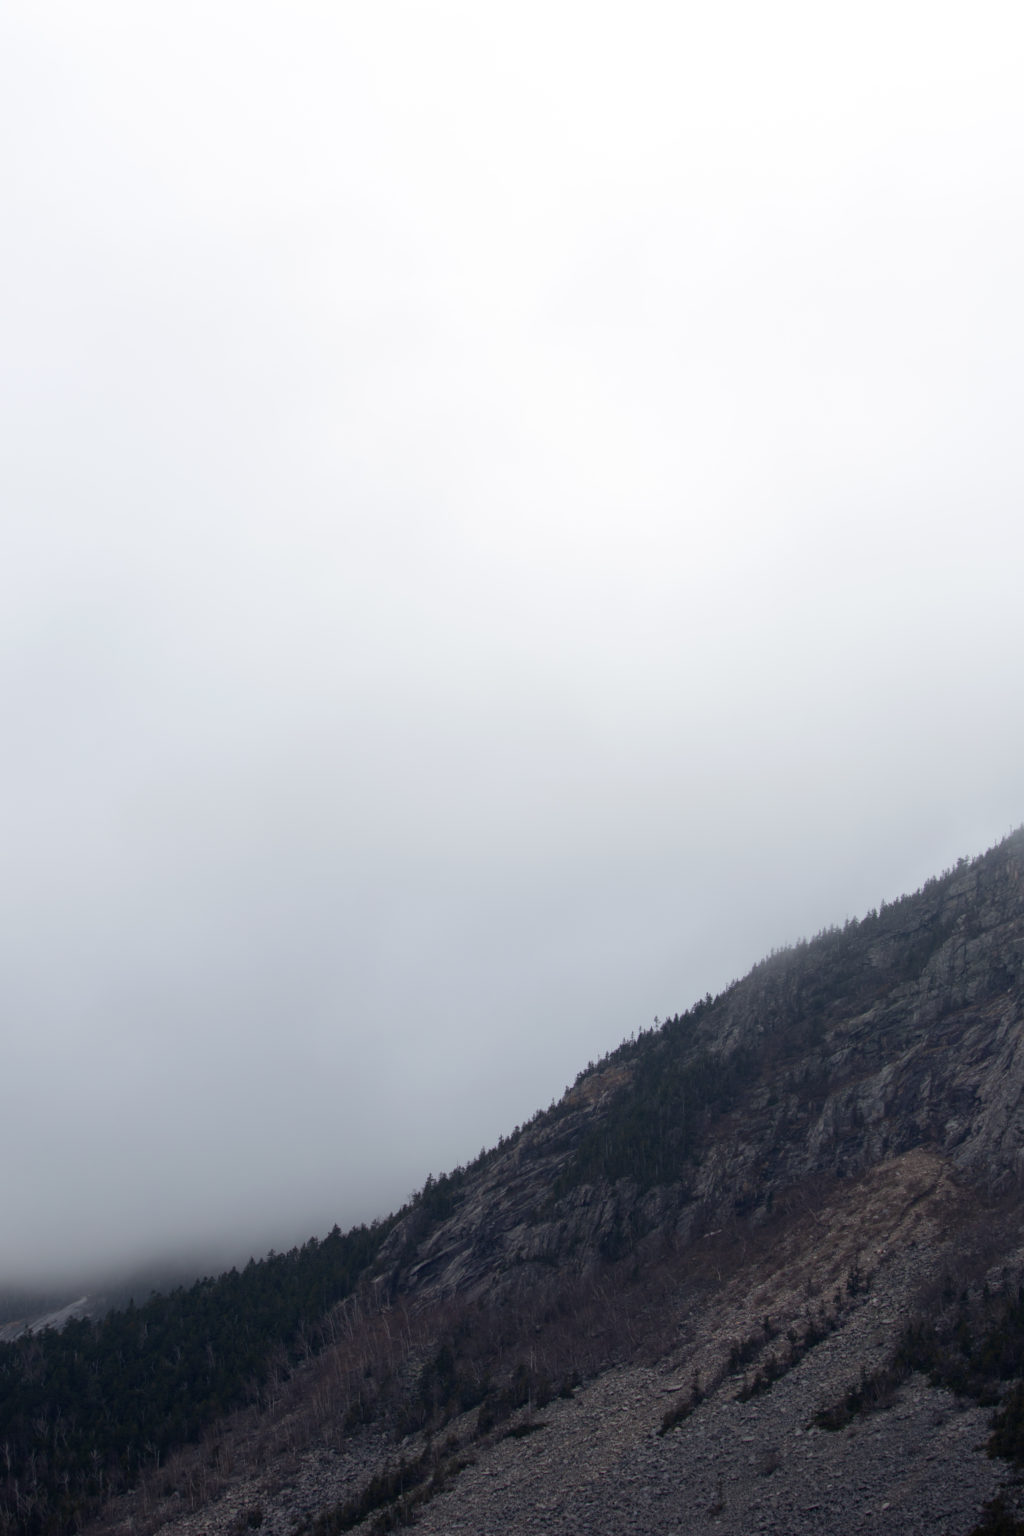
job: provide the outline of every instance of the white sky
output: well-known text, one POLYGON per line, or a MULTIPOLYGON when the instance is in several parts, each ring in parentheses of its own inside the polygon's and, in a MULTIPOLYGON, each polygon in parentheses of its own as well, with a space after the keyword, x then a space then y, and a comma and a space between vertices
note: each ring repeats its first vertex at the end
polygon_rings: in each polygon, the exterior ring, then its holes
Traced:
POLYGON ((274 1247, 386 1209, 556 1096, 590 1056, 746 971, 765 951, 893 896, 1000 837, 1024 817, 1021 687, 1024 21, 1008 4, 711 4, 115 3, 7 0, 0 15, 0 691, 3 705, 0 1133, 0 1275, 212 1241, 274 1247))

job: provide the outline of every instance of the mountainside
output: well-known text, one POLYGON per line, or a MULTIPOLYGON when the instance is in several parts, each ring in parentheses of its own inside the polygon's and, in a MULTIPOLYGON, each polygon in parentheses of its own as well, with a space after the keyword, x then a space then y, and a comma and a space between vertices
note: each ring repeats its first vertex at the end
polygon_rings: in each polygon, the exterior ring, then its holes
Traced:
POLYGON ((24 1335, 43 1331, 48 1328, 61 1329, 73 1318, 78 1318, 88 1315, 89 1299, 86 1295, 43 1315, 19 1320, 0 1326, 0 1343, 11 1342, 24 1335))
MULTIPOLYGON (((418 1522, 425 1531, 943 1531, 968 1536, 1024 1451, 1024 1103, 1024 831, 903 899, 759 963, 747 977, 588 1066, 562 1100, 469 1165, 436 1179, 386 1224, 331 1238, 97 1325, 83 1322, 0 1349, 0 1533, 64 1532, 91 1518, 107 1531, 310 1533, 314 1536, 418 1522)), ((1007 1509, 988 1512, 984 1530, 1016 1530, 1007 1509)))
POLYGON ((394 1284, 411 1294, 479 1293, 535 1283, 537 1266, 586 1263, 598 1256, 616 1257, 655 1235, 683 1244, 738 1214, 756 1223, 788 1188, 816 1174, 844 1178, 917 1146, 931 1147, 990 1192, 1006 1188, 1024 1169, 1024 1056, 1020 1028, 1024 975, 1024 844, 1019 835, 988 856, 929 883, 921 893, 765 961, 713 1002, 709 999, 615 1052, 470 1178, 455 1178, 436 1191, 456 1208, 422 1237, 418 1210, 401 1222, 381 1255, 395 1260, 394 1284))

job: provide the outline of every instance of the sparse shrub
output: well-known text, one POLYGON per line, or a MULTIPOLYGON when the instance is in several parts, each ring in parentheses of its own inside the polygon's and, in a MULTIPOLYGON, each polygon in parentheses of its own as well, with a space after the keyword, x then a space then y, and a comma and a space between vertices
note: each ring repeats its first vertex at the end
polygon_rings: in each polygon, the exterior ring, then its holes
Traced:
POLYGON ((743 1340, 732 1339, 728 1361, 728 1366, 730 1373, 737 1373, 739 1369, 753 1361, 764 1346, 766 1338, 753 1333, 743 1340))
MULTIPOLYGON (((838 1326, 838 1319, 823 1312, 819 1318, 810 1320, 802 1337, 791 1327, 787 1330, 785 1350, 781 1353, 771 1352, 753 1376, 746 1379, 736 1395, 736 1401, 745 1402, 769 1390, 773 1384, 799 1363, 805 1355, 838 1326)), ((777 1337, 779 1330, 771 1325, 767 1317, 764 1321, 765 1341, 777 1337)), ((734 1358, 742 1358, 752 1340, 748 1340, 747 1345, 737 1352, 735 1344, 730 1357, 730 1366, 734 1358)))
POLYGON ((1020 1463, 1024 1461, 1024 1387, 1017 1385, 1008 1394, 1002 1407, 993 1419, 993 1433, 988 1445, 989 1454, 1020 1463))
POLYGON ((897 1391, 909 1373, 909 1367, 899 1364, 882 1367, 873 1373, 862 1372, 860 1384, 850 1388, 839 1402, 815 1414, 813 1422, 819 1427, 833 1432, 846 1427, 857 1415, 890 1407, 895 1400, 897 1391))
POLYGON ((547 1420, 526 1419, 511 1427, 508 1432, 508 1438, 521 1439, 547 1427, 547 1420))
POLYGON ((411 1463, 403 1458, 374 1475, 361 1491, 345 1502, 323 1512, 300 1529, 311 1536, 341 1536, 378 1510, 374 1532, 385 1532, 414 1523, 417 1508, 445 1488, 451 1479, 472 1463, 471 1458, 457 1455, 458 1441, 452 1436, 440 1447, 429 1446, 411 1463))
POLYGON ((1017 1519, 1008 1506, 1004 1494, 1000 1493, 992 1500, 983 1505, 983 1519, 971 1531, 970 1536, 1024 1536, 1024 1521, 1017 1519))
POLYGON ((658 1432, 659 1436, 664 1436, 672 1429, 689 1417, 693 1411, 694 1405, 689 1394, 684 1394, 665 1412, 658 1432))
POLYGON ((658 1433, 662 1437, 678 1424, 684 1421, 704 1399, 705 1394, 702 1388, 699 1370, 694 1369, 689 1392, 683 1395, 665 1412, 658 1433))
POLYGON ((246 1531, 258 1529, 263 1525, 265 1516, 262 1506, 254 1505, 238 1514, 230 1527, 231 1536, 243 1536, 246 1531))
POLYGON ((851 1297, 869 1290, 873 1276, 870 1272, 865 1273, 858 1260, 851 1265, 846 1278, 846 1292, 851 1297))

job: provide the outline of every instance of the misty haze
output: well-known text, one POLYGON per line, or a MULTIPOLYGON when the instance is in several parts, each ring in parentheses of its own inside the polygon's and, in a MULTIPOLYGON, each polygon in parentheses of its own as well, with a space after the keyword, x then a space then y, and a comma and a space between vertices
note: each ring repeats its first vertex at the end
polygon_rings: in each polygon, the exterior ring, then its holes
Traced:
POLYGON ((760 956, 893 900, 1019 825, 1024 754, 1021 395, 1024 127, 1010 9, 755 7, 410 4, 150 7, 12 1, 0 17, 0 173, 3 187, 0 676, 4 702, 0 1290, 216 1268, 396 1211, 428 1176, 464 1164, 562 1095, 588 1061, 745 974, 760 956))

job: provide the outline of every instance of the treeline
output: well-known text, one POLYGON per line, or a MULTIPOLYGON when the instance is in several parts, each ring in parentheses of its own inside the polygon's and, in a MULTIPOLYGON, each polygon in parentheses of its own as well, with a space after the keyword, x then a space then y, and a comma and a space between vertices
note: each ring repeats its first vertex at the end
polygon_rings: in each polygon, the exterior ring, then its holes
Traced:
POLYGON ((942 1298, 907 1324, 890 1359, 873 1373, 863 1373, 860 1382, 851 1386, 843 1398, 815 1414, 815 1423, 826 1430, 842 1430, 859 1415, 890 1407, 898 1389, 914 1371, 927 1375, 931 1384, 995 1409, 987 1453, 1024 1467, 1024 1283, 993 1293, 986 1282, 980 1289, 958 1289, 948 1278, 942 1298))
POLYGON ((556 1198, 581 1184, 630 1178, 641 1190, 682 1180, 688 1163, 696 1158, 701 1138, 713 1120, 733 1106, 740 1092, 757 1071, 758 1061, 751 1051, 742 1048, 723 1056, 705 1050, 687 1051, 669 1026, 659 1036, 646 1035, 633 1047, 630 1082, 617 1093, 600 1118, 583 1132, 577 1150, 553 1189, 556 1198))
POLYGON ((342 1234, 337 1226, 326 1238, 192 1285, 109 1314, 103 1321, 72 1320, 59 1332, 49 1329, 0 1347, 0 1534, 14 1536, 61 1536, 76 1528, 110 1496, 132 1485, 144 1465, 158 1465, 173 1450, 197 1439, 214 1419, 258 1398, 274 1362, 284 1366, 317 1348, 316 1325, 330 1307, 350 1294, 395 1222, 391 1219, 342 1234))
MULTIPOLYGON (((986 875, 990 899, 1015 909, 1020 900, 1014 861, 1024 833, 1019 831, 985 854, 926 882, 922 889, 765 958, 715 998, 709 993, 687 1010, 636 1034, 579 1073, 575 1084, 617 1066, 626 1069, 610 1099, 581 1134, 576 1148, 550 1191, 553 1201, 584 1184, 629 1179, 642 1190, 683 1181, 717 1119, 735 1108, 760 1077, 786 1065, 805 1063, 802 1079, 792 1087, 804 1102, 829 1091, 828 1071, 821 1049, 831 1026, 869 1010, 901 983, 916 980, 948 939, 962 912, 947 903, 950 887, 966 867, 986 875)), ((469 1177, 520 1137, 520 1128, 465 1167, 429 1181, 412 1203, 420 1224, 409 1229, 412 1244, 432 1222, 444 1220, 456 1209, 469 1177)), ((578 1102, 571 1093, 532 1118, 530 1127, 554 1123, 573 1112, 578 1102)), ((881 1023, 873 1051, 884 1052, 886 1023, 881 1023)), ((607 1257, 617 1257, 632 1235, 626 1232, 607 1257)))
MULTIPOLYGON (((582 1135, 574 1154, 551 1191, 555 1199, 581 1184, 629 1179, 642 1190, 682 1181, 715 1121, 732 1109, 761 1076, 793 1064, 804 1063, 804 1081, 793 1088, 806 1099, 829 1091, 828 1070, 822 1047, 833 1024, 866 1013, 903 983, 916 981, 956 927, 963 911, 948 901, 949 889, 968 861, 917 892, 768 957, 714 999, 709 995, 689 1009, 626 1041, 580 1075, 577 1081, 620 1065, 626 1069, 612 1098, 582 1135)), ((1020 833, 969 865, 987 878, 989 900, 1015 911, 1020 901, 1013 857, 1020 833)), ((877 1054, 889 1048, 885 1030, 905 1025, 898 1011, 895 1020, 880 1019, 876 1038, 862 1047, 877 1054)), ((991 988, 1007 986, 1008 978, 993 971, 991 988)), ((553 1110, 556 1115, 570 1112, 572 1095, 553 1110)))

